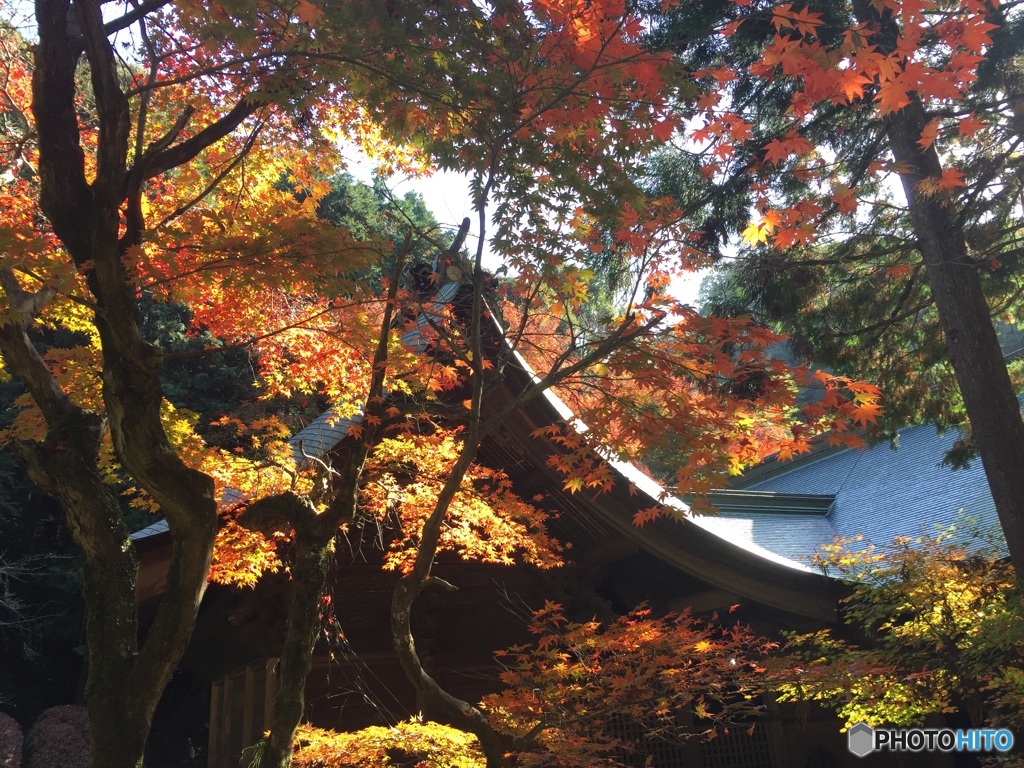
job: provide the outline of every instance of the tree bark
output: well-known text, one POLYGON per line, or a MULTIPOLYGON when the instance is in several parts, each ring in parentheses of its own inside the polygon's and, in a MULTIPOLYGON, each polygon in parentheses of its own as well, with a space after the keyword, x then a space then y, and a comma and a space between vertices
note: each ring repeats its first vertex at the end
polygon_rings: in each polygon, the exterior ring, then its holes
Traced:
POLYGON ((396 310, 399 285, 411 244, 411 233, 397 255, 378 338, 364 409, 364 420, 369 426, 361 440, 354 441, 329 469, 333 495, 327 509, 318 514, 312 501, 290 493, 255 502, 242 516, 241 523, 259 529, 261 516, 284 517, 295 532, 295 547, 290 599, 278 675, 279 686, 270 736, 264 745, 262 763, 270 768, 289 768, 292 758, 294 735, 303 715, 305 688, 320 627, 321 602, 328 591, 328 577, 333 551, 332 544, 342 524, 354 520, 358 509, 358 492, 365 462, 378 437, 382 420, 382 402, 392 321, 396 310))
MULTIPOLYGON (((958 208, 951 192, 936 188, 943 169, 934 145, 923 150, 918 142, 928 119, 920 99, 914 94, 906 107, 886 117, 886 131, 893 156, 902 169, 900 175, 913 228, 948 348, 951 362, 961 391, 974 437, 1018 580, 1024 576, 1024 425, 1019 402, 1008 373, 981 284, 979 266, 971 261, 958 208)), ((883 54, 893 51, 899 30, 891 14, 884 18, 865 0, 854 0, 854 10, 859 22, 874 25, 873 40, 883 54)))
POLYGON ((262 764, 272 768, 288 768, 291 762, 294 735, 304 713, 305 685, 311 668, 313 651, 320 631, 319 615, 322 609, 321 600, 327 592, 327 584, 332 548, 320 540, 312 540, 300 533, 296 536, 286 634, 281 653, 278 671, 279 686, 270 736, 266 744, 262 764))
POLYGON ((144 341, 138 321, 135 291, 121 258, 126 248, 137 242, 142 232, 132 231, 119 240, 120 210, 125 195, 130 127, 128 103, 122 91, 114 55, 104 29, 99 1, 37 0, 36 11, 39 33, 33 78, 33 110, 38 130, 40 205, 75 266, 84 273, 96 305, 94 320, 102 346, 104 415, 80 409, 61 389, 26 334, 29 323, 45 302, 32 300, 10 271, 3 276, 3 290, 11 304, 32 305, 27 319, 0 327, 0 351, 9 367, 25 384, 46 420, 47 432, 43 442, 21 442, 15 447, 34 482, 60 501, 73 537, 82 552, 88 667, 86 693, 91 735, 90 765, 96 768, 134 768, 141 765, 153 713, 190 637, 208 573, 217 519, 212 479, 186 466, 171 446, 161 424, 160 351, 144 341), (153 623, 141 643, 135 599, 136 561, 115 489, 106 484, 98 461, 100 441, 109 428, 119 464, 156 500, 168 521, 174 541, 167 585, 153 623), (78 128, 75 73, 80 54, 86 52, 100 127, 95 180, 88 181, 78 128))
POLYGON ((887 131, 895 160, 907 168, 900 176, 908 202, 911 219, 949 351, 950 359, 963 397, 974 438, 1018 580, 1024 573, 1024 427, 1019 402, 1010 379, 982 287, 979 267, 971 261, 957 209, 949 192, 923 194, 920 182, 941 177, 942 167, 934 148, 923 152, 917 143, 927 119, 921 103, 915 98, 907 107, 887 119, 887 131))

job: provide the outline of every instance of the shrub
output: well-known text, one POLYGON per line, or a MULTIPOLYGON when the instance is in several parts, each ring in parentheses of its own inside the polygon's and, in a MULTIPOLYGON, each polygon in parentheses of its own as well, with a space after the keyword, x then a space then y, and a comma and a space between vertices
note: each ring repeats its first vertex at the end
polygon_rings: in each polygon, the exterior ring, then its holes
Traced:
POLYGON ((296 746, 292 764, 295 768, 403 768, 414 765, 420 768, 483 768, 484 760, 475 737, 462 731, 432 722, 409 721, 393 727, 369 727, 360 731, 339 733, 301 725, 295 739, 296 746))
POLYGON ((955 528, 942 535, 897 539, 890 547, 862 547, 858 540, 841 540, 824 548, 818 562, 851 583, 853 592, 844 600, 845 620, 871 642, 857 643, 833 635, 829 629, 790 637, 790 649, 797 659, 798 675, 784 683, 780 699, 813 699, 835 708, 848 727, 858 722, 908 726, 921 725, 929 712, 958 713, 976 727, 1008 727, 1019 733, 1024 725, 1024 597, 1011 566, 998 547, 972 543, 972 548, 954 541, 955 528))
POLYGON ((22 747, 23 740, 21 727, 14 719, 7 715, 0 713, 0 768, 20 768, 22 747))
POLYGON ((45 710, 27 732, 25 739, 24 768, 88 768, 89 749, 88 720, 85 708, 80 706, 64 705, 45 710))

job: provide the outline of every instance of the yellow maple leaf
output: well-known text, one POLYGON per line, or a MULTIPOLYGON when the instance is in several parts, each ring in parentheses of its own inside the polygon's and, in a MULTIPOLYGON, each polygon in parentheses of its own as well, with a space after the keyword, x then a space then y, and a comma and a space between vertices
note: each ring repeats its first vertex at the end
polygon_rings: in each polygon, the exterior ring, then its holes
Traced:
POLYGON ((744 243, 750 246, 754 246, 758 243, 767 243, 768 236, 776 229, 778 222, 778 214, 769 211, 764 214, 760 220, 751 222, 742 232, 742 238, 744 243))

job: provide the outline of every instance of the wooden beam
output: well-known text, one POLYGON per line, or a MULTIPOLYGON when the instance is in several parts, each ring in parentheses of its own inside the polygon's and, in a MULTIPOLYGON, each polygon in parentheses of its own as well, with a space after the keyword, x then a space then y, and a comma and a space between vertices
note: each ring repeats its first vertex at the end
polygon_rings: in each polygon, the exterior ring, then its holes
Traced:
POLYGON ((243 749, 253 745, 257 739, 253 737, 256 729, 256 696, 257 676, 255 665, 251 664, 245 668, 242 732, 242 743, 243 749))
POLYGON ((220 768, 228 768, 238 762, 236 755, 234 760, 231 756, 233 728, 233 677, 229 674, 223 678, 222 710, 219 746, 215 764, 220 768))
POLYGON ((224 768, 219 760, 221 752, 220 742, 221 734, 221 711, 223 695, 222 682, 218 680, 213 682, 211 687, 210 704, 210 712, 208 742, 208 755, 209 763, 208 768, 224 768))
POLYGON ((723 589, 713 589, 693 594, 670 602, 668 608, 675 613, 689 608, 692 613, 696 614, 726 609, 735 604, 744 602, 744 598, 730 591, 723 589))
POLYGON ((261 734, 269 729, 273 721, 277 691, 277 669, 279 658, 268 658, 265 663, 265 685, 263 715, 263 720, 261 734))

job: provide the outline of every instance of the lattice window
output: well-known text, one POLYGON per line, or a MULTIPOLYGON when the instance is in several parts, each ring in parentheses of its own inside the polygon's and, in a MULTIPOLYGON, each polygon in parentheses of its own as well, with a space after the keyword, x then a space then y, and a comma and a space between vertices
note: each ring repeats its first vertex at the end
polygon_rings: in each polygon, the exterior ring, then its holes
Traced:
POLYGON ((719 735, 714 739, 702 743, 700 747, 701 762, 702 768, 773 768, 771 748, 766 728, 759 724, 754 727, 753 733, 749 733, 744 729, 735 729, 719 735))
POLYGON ((611 719, 607 727, 608 734, 636 746, 634 750, 620 752, 614 756, 623 765, 632 768, 740 768, 777 768, 773 759, 772 746, 767 725, 759 721, 749 734, 747 728, 734 728, 709 740, 694 735, 702 730, 699 724, 666 729, 664 721, 645 722, 630 718, 611 719))
POLYGON ((674 768, 678 766, 691 766, 693 762, 693 745, 681 734, 675 737, 671 732, 662 734, 664 722, 644 722, 631 718, 613 718, 605 728, 609 735, 635 746, 634 750, 624 750, 616 754, 615 758, 623 765, 633 768, 674 768))

